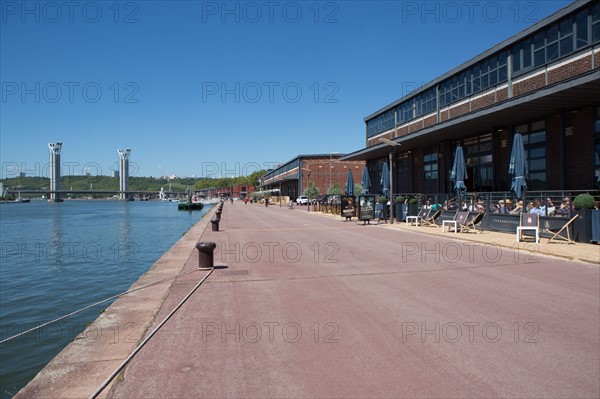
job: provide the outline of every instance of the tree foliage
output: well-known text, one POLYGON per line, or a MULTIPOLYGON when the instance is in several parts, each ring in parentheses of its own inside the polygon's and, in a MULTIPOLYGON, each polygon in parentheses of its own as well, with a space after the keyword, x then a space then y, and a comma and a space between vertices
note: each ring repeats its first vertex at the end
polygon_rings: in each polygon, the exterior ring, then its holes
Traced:
POLYGON ((314 183, 310 182, 307 187, 305 191, 304 190, 304 195, 306 195, 309 199, 313 199, 320 194, 318 187, 316 187, 314 183))
POLYGON ((329 188, 327 191, 327 194, 330 195, 340 195, 342 194, 342 190, 338 182, 334 182, 329 188))

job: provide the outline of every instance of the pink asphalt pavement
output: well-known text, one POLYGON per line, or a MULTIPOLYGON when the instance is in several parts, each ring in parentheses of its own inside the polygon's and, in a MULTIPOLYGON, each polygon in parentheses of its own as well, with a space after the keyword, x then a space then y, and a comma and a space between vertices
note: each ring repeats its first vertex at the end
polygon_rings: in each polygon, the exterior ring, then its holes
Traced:
MULTIPOLYGON (((307 212, 305 207, 291 209, 238 202, 225 205, 219 232, 205 231, 201 241, 216 241, 215 265, 228 267, 216 269, 183 306, 133 359, 108 396, 119 398, 268 397, 336 398, 395 397, 459 398, 470 397, 595 398, 600 397, 600 279, 598 266, 473 243, 342 221, 307 212)), ((176 280, 155 319, 157 325, 206 273, 194 273, 176 280)), ((195 254, 185 268, 198 267, 195 254)))

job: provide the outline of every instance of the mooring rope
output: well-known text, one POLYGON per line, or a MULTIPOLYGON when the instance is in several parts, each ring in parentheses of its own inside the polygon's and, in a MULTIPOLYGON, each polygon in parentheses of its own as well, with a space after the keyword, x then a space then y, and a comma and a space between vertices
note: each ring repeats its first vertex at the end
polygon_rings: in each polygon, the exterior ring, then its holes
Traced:
POLYGON ((184 275, 199 271, 199 269, 194 269, 188 271, 182 272, 156 281, 112 296, 80 309, 59 317, 27 330, 0 341, 0 345, 1 344, 19 337, 49 325, 57 322, 74 315, 94 307, 98 305, 106 302, 137 291, 143 289, 153 286, 184 275))
POLYGON ((127 364, 139 351, 170 318, 189 298, 202 284, 210 275, 214 270, 214 268, 210 268, 210 270, 191 290, 178 304, 152 331, 133 351, 117 368, 98 388, 90 397, 90 399, 95 399, 119 373, 127 364))

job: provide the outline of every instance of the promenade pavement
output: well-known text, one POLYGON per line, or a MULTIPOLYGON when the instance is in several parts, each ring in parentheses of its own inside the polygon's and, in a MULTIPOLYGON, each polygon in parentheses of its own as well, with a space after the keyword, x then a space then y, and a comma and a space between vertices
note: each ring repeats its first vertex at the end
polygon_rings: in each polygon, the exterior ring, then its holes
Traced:
MULTIPOLYGON (((225 205, 219 233, 205 230, 197 238, 217 243, 214 262, 218 267, 178 311, 134 357, 116 383, 102 394, 117 398, 266 397, 517 397, 596 398, 600 396, 600 278, 596 246, 553 244, 561 257, 545 256, 544 246, 514 247, 514 235, 478 234, 441 234, 440 229, 399 225, 365 225, 306 211, 306 207, 294 208, 237 203, 225 205)), ((167 290, 151 324, 157 325, 208 271, 180 276, 167 290)), ((186 260, 183 271, 198 267, 195 253, 186 260)))

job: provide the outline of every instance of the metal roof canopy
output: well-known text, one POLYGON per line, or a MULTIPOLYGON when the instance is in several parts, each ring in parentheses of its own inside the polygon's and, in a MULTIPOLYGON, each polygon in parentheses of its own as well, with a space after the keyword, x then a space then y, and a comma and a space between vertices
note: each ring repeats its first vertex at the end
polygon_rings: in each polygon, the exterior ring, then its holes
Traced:
MULTIPOLYGON (((523 123, 544 117, 550 114, 559 112, 563 109, 567 110, 600 103, 600 71, 596 70, 583 76, 542 89, 535 92, 514 98, 493 106, 437 124, 427 128, 395 138, 394 141, 402 145, 399 152, 405 152, 412 149, 448 140, 455 140, 486 132, 494 128, 498 128, 517 123, 523 123)), ((340 159, 345 161, 360 160, 372 160, 387 157, 390 151, 390 145, 382 143, 353 152, 340 159)))

